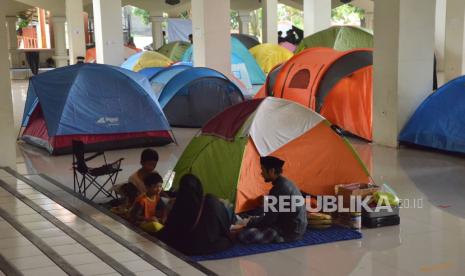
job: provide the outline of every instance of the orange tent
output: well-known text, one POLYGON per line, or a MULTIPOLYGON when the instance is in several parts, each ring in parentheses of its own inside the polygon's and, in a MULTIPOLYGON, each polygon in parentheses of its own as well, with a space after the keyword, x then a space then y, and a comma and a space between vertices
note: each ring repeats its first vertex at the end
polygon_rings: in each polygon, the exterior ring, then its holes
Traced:
POLYGON ((302 104, 318 112, 334 124, 355 135, 368 140, 372 140, 372 75, 373 53, 371 49, 356 49, 342 52, 327 48, 312 48, 303 51, 296 55, 287 62, 274 68, 268 76, 265 84, 255 98, 259 98, 267 96, 273 96, 288 99, 302 104))
POLYGON ((256 99, 232 106, 209 121, 202 129, 200 134, 192 139, 180 158, 174 169, 176 173, 173 185, 177 187, 182 176, 187 173, 193 173, 201 179, 204 191, 228 200, 235 205, 235 211, 239 213, 258 207, 262 196, 268 193, 272 185, 266 184, 260 174, 260 156, 275 156, 285 161, 284 175, 293 181, 301 191, 313 195, 334 195, 334 186, 338 184, 357 183, 362 182, 367 183, 370 179, 368 171, 350 144, 333 130, 330 123, 317 113, 297 103, 279 98, 268 97, 264 99, 256 99))
MULTIPOLYGON (((96 52, 96 48, 94 47, 86 50, 86 53, 85 62, 90 63, 96 63, 97 57, 96 52)), ((141 49, 131 46, 124 46, 124 59, 126 59, 132 55, 134 54, 142 51, 141 49)))

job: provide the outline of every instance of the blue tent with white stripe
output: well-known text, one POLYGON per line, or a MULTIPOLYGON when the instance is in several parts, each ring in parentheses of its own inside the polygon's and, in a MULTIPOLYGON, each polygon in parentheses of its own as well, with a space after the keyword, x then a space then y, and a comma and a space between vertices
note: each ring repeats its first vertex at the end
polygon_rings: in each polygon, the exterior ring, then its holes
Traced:
MULTIPOLYGON (((247 70, 248 76, 252 85, 259 85, 264 84, 266 80, 266 76, 265 74, 247 48, 235 37, 231 37, 231 60, 232 64, 244 64, 247 70)), ((193 50, 191 45, 185 52, 182 60, 185 62, 191 62, 192 58, 193 50)), ((240 77, 236 76, 237 77, 240 79, 240 77)))
POLYGON ((403 129, 399 136, 400 143, 412 144, 452 152, 465 153, 465 75, 451 81, 441 87, 427 98, 418 108, 403 129))
POLYGON ((192 67, 184 65, 178 65, 169 67, 153 76, 150 81, 155 94, 169 122, 172 126, 187 127, 202 127, 208 120, 228 107, 241 102, 244 100, 241 90, 225 76, 219 72, 212 69, 200 67, 192 67))
POLYGON ((27 142, 47 149, 52 154, 70 153, 72 140, 76 139, 85 142, 87 150, 101 150, 166 144, 172 142, 169 124, 151 89, 150 83, 143 75, 118 67, 100 64, 91 64, 87 63, 59 68, 36 76, 30 79, 27 98, 22 123, 24 130, 21 138, 27 142))
POLYGON ((184 65, 175 65, 177 66, 172 66, 168 67, 161 71, 149 77, 149 80, 151 84, 153 92, 154 92, 157 99, 159 100, 159 97, 166 84, 174 77, 181 72, 192 68, 192 66, 184 65))

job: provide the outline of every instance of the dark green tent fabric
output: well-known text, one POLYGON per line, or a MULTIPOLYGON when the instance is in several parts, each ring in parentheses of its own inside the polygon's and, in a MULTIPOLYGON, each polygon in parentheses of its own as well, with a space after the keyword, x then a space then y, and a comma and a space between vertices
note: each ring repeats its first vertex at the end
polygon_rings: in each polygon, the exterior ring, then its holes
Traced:
POLYGON ((183 41, 174 41, 176 42, 171 42, 162 46, 162 47, 157 50, 157 52, 161 53, 175 62, 181 61, 184 54, 184 52, 190 47, 190 43, 183 41))
POLYGON ((363 29, 357 27, 349 26, 334 26, 325 30, 318 32, 303 39, 296 49, 295 53, 298 53, 308 48, 323 47, 332 48, 339 51, 345 51, 350 50, 356 48, 373 48, 373 35, 369 32, 363 29))

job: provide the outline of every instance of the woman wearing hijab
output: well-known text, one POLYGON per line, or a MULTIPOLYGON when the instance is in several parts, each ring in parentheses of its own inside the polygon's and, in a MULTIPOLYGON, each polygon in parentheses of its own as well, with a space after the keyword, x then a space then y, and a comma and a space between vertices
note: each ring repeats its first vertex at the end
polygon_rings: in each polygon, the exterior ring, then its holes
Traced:
POLYGON ((176 200, 172 209, 168 216, 164 227, 159 234, 159 238, 170 246, 187 255, 198 255, 209 254, 224 250, 232 246, 232 241, 230 237, 230 230, 231 222, 227 211, 224 205, 215 197, 209 194, 204 195, 202 185, 199 179, 195 176, 191 174, 186 174, 181 178, 176 200))

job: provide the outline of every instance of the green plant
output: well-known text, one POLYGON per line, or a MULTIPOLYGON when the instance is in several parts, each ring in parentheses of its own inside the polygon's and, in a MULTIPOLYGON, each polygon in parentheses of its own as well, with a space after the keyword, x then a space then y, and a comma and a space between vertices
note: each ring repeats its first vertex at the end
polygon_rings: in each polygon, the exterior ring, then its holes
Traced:
POLYGON ((352 24, 363 19, 364 17, 364 10, 358 7, 356 7, 350 4, 346 4, 338 7, 332 10, 332 20, 337 24, 352 24))
POLYGON ((190 11, 188 10, 185 11, 180 13, 179 16, 180 18, 185 19, 190 19, 190 11))
POLYGON ((29 19, 24 17, 18 16, 19 22, 17 24, 17 30, 19 30, 28 26, 30 22, 30 20, 29 19))
POLYGON ((251 19, 250 24, 251 34, 261 39, 262 35, 261 36, 262 29, 261 31, 262 13, 262 8, 260 8, 251 12, 251 19))
POLYGON ((230 24, 231 30, 239 31, 239 15, 237 11, 232 11, 234 10, 230 11, 230 24))
POLYGON ((278 22, 281 21, 289 21, 295 26, 301 29, 303 29, 303 11, 294 8, 283 4, 278 4, 278 22))
POLYGON ((145 25, 148 25, 150 21, 150 13, 147 11, 146 10, 135 7, 134 6, 133 13, 134 15, 140 17, 145 25))

